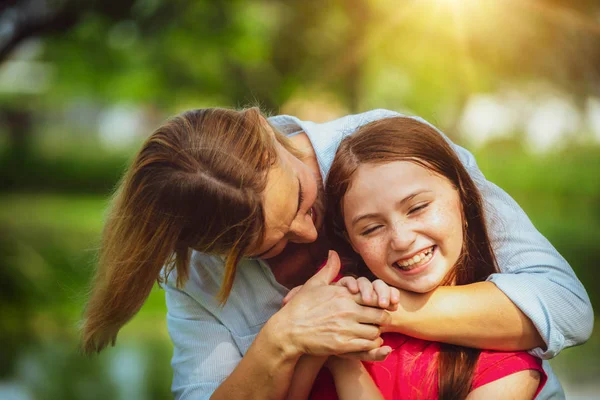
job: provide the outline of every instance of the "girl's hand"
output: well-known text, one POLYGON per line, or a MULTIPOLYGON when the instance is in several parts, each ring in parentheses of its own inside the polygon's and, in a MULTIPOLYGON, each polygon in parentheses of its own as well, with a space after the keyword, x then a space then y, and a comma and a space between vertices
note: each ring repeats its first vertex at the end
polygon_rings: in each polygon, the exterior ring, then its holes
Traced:
POLYGON ((360 294, 360 303, 367 306, 383 308, 392 311, 397 310, 400 299, 400 293, 398 289, 390 286, 380 279, 370 282, 366 277, 353 278, 355 277, 346 276, 339 280, 336 284, 337 285, 345 287, 353 294, 360 294))

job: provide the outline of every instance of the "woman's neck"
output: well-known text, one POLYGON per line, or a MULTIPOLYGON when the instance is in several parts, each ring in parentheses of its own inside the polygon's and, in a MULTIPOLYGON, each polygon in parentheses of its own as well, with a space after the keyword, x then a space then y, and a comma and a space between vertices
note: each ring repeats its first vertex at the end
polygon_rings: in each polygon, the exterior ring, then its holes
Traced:
POLYGON ((289 289, 303 284, 314 274, 327 258, 330 245, 324 232, 319 232, 319 238, 315 242, 306 244, 288 243, 284 251, 279 255, 266 261, 272 271, 276 281, 289 289))

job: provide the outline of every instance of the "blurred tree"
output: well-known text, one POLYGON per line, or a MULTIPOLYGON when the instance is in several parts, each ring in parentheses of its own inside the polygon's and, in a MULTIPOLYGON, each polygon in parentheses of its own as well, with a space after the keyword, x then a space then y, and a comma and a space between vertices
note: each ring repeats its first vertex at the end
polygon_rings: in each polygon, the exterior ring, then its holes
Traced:
MULTIPOLYGON (((0 5, 0 63, 4 62, 17 47, 26 40, 37 37, 64 34, 81 22, 84 15, 88 12, 98 13, 114 20, 125 18, 134 0, 115 1, 73 0, 5 0, 0 5)), ((8 152, 9 159, 8 167, 18 169, 19 160, 27 162, 30 145, 33 123, 32 108, 22 96, 17 96, 16 103, 0 106, 0 121, 3 125, 8 135, 8 152)))

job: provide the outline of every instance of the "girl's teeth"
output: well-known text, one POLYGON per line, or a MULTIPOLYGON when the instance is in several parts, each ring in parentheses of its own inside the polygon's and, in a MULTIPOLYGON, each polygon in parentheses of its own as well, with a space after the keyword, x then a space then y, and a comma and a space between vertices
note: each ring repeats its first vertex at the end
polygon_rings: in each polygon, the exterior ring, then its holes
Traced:
POLYGON ((432 256, 433 252, 433 248, 429 248, 429 249, 424 252, 423 252, 412 257, 412 258, 405 261, 401 263, 396 262, 395 264, 400 268, 404 270, 407 270, 414 265, 419 263, 428 261, 432 256))

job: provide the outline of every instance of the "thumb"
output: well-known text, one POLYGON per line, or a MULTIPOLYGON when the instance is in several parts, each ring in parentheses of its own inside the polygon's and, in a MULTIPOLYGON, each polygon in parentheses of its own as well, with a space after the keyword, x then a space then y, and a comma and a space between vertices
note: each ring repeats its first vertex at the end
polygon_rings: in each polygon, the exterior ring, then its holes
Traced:
POLYGON ((335 251, 331 250, 329 252, 327 263, 314 275, 305 283, 304 287, 311 287, 328 285, 338 276, 340 269, 341 265, 340 260, 338 255, 335 251))
POLYGON ((285 306, 300 290, 303 286, 301 285, 296 287, 295 287, 289 291, 282 301, 282 305, 285 306))

